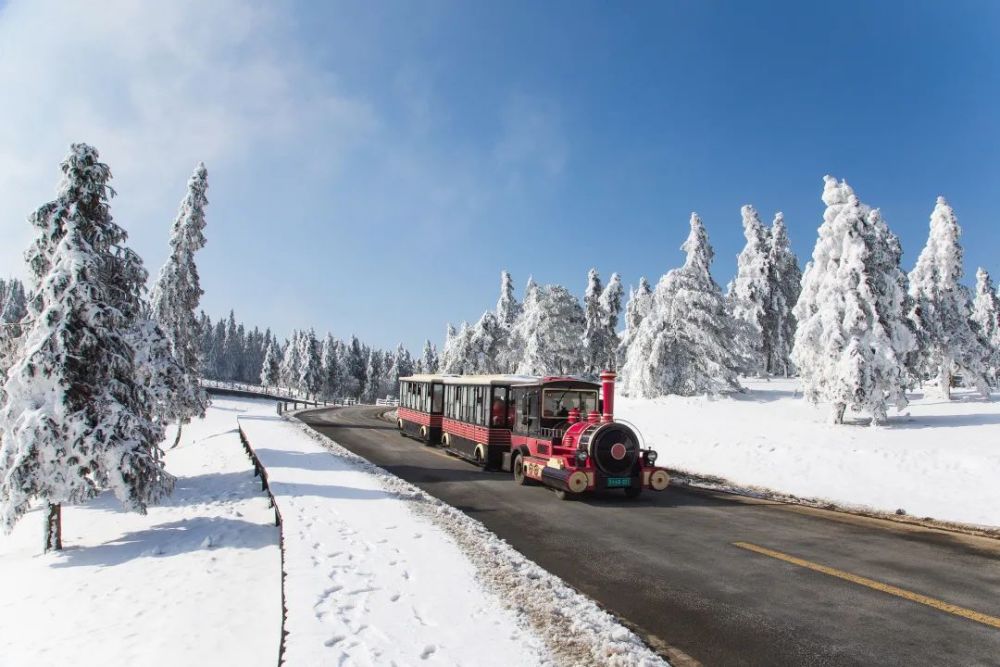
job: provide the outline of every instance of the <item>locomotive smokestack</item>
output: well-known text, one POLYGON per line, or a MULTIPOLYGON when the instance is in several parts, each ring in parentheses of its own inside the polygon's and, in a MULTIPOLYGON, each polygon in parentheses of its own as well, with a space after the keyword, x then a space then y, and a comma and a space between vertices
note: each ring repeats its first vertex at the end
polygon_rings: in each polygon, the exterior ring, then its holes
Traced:
POLYGON ((606 423, 613 421, 614 415, 614 390, 616 374, 610 371, 605 371, 600 374, 602 386, 602 392, 603 410, 602 421, 606 423))

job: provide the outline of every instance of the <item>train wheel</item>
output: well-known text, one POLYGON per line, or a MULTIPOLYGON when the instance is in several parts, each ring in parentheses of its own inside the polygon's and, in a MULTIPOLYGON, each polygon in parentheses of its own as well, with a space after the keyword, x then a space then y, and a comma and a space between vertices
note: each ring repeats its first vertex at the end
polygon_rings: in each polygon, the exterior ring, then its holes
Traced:
POLYGON ((641 494, 643 490, 641 484, 637 484, 624 489, 625 498, 632 499, 638 498, 641 494))
POLYGON ((517 456, 514 461, 513 468, 513 473, 514 481, 519 485, 525 486, 530 484, 530 480, 525 473, 523 463, 523 456, 517 456))

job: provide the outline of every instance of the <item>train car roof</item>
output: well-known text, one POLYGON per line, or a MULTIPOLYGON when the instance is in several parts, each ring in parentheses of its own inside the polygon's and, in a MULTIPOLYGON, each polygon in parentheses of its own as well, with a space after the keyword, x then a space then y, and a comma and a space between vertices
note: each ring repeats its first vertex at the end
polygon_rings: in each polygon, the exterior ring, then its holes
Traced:
POLYGON ((399 378, 400 381, 423 382, 421 383, 438 382, 448 385, 505 385, 518 386, 533 385, 558 382, 576 383, 595 386, 600 386, 595 382, 572 376, 542 377, 538 376, 505 374, 485 375, 428 374, 421 374, 399 378))

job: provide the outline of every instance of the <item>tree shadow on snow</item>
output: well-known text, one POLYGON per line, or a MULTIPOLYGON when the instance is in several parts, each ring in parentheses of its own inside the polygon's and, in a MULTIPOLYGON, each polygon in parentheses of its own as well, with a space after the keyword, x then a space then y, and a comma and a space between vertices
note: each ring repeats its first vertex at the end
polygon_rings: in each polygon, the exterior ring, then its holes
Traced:
POLYGON ((895 429, 912 429, 965 427, 986 426, 1000 424, 1000 413, 985 413, 979 414, 933 415, 926 415, 903 417, 889 417, 888 426, 895 429))
POLYGON ((167 557, 184 553, 221 548, 258 549, 278 545, 278 529, 271 525, 254 523, 243 520, 220 517, 194 517, 161 524, 146 530, 127 533, 119 538, 97 546, 68 548, 61 552, 62 560, 51 564, 53 568, 88 566, 112 567, 140 558, 167 557))

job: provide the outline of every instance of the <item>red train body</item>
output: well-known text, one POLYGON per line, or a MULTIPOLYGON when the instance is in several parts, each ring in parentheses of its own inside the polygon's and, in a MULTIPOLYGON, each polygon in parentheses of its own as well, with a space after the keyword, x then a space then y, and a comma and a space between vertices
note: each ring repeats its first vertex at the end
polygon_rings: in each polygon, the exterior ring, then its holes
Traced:
POLYGON ((643 449, 637 432, 632 426, 614 418, 614 373, 604 372, 600 384, 569 377, 471 376, 427 375, 402 378, 397 425, 402 433, 421 439, 428 445, 440 444, 456 454, 491 469, 510 471, 518 484, 541 483, 554 489, 559 497, 565 498, 593 490, 622 489, 628 497, 638 496, 643 489, 664 490, 670 482, 666 470, 655 465, 656 451, 643 449))

